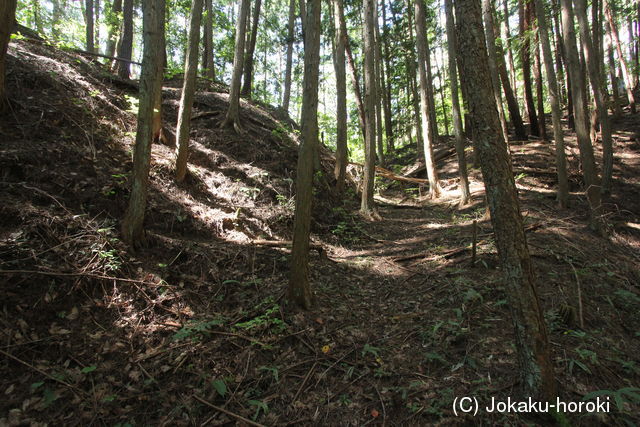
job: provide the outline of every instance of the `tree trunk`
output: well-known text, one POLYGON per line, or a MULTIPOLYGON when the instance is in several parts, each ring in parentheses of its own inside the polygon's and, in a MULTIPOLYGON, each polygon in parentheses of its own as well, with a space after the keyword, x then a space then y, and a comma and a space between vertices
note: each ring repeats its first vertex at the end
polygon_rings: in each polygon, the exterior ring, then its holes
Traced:
POLYGON ((61 0, 53 0, 52 10, 51 31, 52 36, 54 40, 60 40, 60 31, 59 27, 60 21, 62 14, 63 5, 59 4, 61 0))
POLYGON ((377 0, 375 0, 374 6, 375 8, 375 16, 376 18, 374 27, 375 45, 375 74, 376 96, 375 105, 376 103, 376 140, 379 164, 383 165, 385 164, 383 135, 383 97, 382 70, 383 66, 382 55, 382 43, 380 39, 380 35, 378 21, 378 11, 377 0))
MULTIPOLYGON (((508 63, 510 82, 510 86, 517 96, 517 81, 515 72, 515 68, 513 56, 513 51, 511 41, 511 33, 509 25, 510 14, 508 4, 509 0, 503 0, 504 15, 503 19, 506 46, 506 50, 508 63)), ((504 58, 503 54, 500 58, 504 58)))
POLYGON ((286 60, 285 77, 282 107, 288 114, 290 100, 292 73, 292 61, 293 51, 294 35, 295 13, 295 8, 296 0, 290 0, 287 31, 287 41, 286 60))
POLYGON ((241 94, 250 98, 251 96, 254 62, 254 54, 257 37, 257 33, 261 6, 261 0, 255 0, 255 2, 251 32, 249 44, 245 57, 244 70, 244 79, 241 94))
POLYGON ((1 2, 0 3, 0 113, 7 109, 8 103, 5 92, 6 90, 5 84, 6 70, 6 55, 10 38, 15 20, 15 16, 17 1, 15 0, 6 0, 1 2))
POLYGON ((622 72, 626 88, 629 106, 632 113, 636 112, 635 100, 633 92, 633 86, 621 45, 619 38, 617 26, 615 20, 614 10, 612 10, 609 0, 603 0, 604 2, 605 11, 610 28, 612 40, 616 48, 620 65, 622 72))
POLYGON ((563 209, 568 206, 568 183, 564 140, 561 119, 561 113, 560 98, 557 79, 554 69, 550 44, 549 35, 544 6, 541 0, 536 0, 535 7, 537 16, 539 39, 541 43, 542 53, 547 76, 549 95, 552 112, 552 120, 554 135, 556 156, 556 165, 558 181, 557 199, 559 208, 563 209))
POLYGON ((212 0, 205 0, 204 3, 205 14, 204 19, 204 29, 203 33, 204 41, 204 49, 202 61, 202 66, 204 70, 204 76, 212 81, 215 81, 215 71, 213 45, 213 16, 212 0))
POLYGON ((524 18, 520 25, 520 34, 522 41, 521 54, 521 58, 525 96, 525 103, 528 119, 529 117, 529 130, 531 135, 539 136, 539 131, 538 122, 534 100, 532 87, 531 72, 531 42, 529 32, 532 26, 533 12, 532 0, 522 0, 521 7, 524 7, 522 14, 524 18))
POLYGON ((596 230, 601 231, 601 190, 596 168, 594 154, 589 134, 588 120, 585 111, 586 99, 582 88, 584 84, 577 49, 575 33, 573 8, 570 0, 561 0, 562 17, 567 71, 570 76, 571 90, 577 137, 587 198, 590 206, 590 227, 596 230))
POLYGON ((375 14, 375 0, 363 0, 363 4, 364 60, 364 76, 365 94, 364 99, 365 121, 365 163, 363 177, 363 188, 361 200, 361 212, 364 217, 371 219, 378 219, 379 217, 374 202, 374 193, 376 134, 376 121, 375 112, 376 94, 375 71, 375 31, 374 27, 377 21, 375 14))
POLYGON ((508 142, 508 131, 502 102, 500 81, 497 66, 497 59, 494 24, 493 19, 493 8, 491 0, 482 0, 482 7, 484 22, 484 28, 488 54, 488 61, 491 77, 492 86, 502 130, 504 140, 508 142))
POLYGON ((452 117, 455 140, 455 146, 458 162, 460 182, 459 184, 461 193, 460 205, 463 206, 469 202, 470 196, 467 168, 465 153, 465 142, 461 112, 458 91, 458 83, 456 59, 457 45, 455 34, 455 24, 453 14, 452 0, 445 0, 446 25, 448 48, 448 60, 449 76, 452 104, 452 117))
MULTIPOLYGON (((416 130, 417 149, 416 152, 418 161, 421 161, 424 157, 424 141, 423 137, 424 133, 421 118, 420 101, 418 91, 418 86, 416 78, 416 59, 413 49, 409 49, 406 59, 407 82, 409 86, 408 90, 411 94, 411 101, 413 106, 414 118, 416 130)), ((407 0, 407 25, 408 29, 407 34, 409 38, 408 42, 409 46, 414 46, 416 43, 413 33, 413 17, 411 5, 411 0, 407 0)))
POLYGON ((161 90, 163 70, 164 44, 163 45, 164 30, 165 0, 148 0, 143 3, 143 40, 144 46, 142 68, 140 82, 140 96, 138 116, 138 123, 134 153, 134 161, 132 177, 132 189, 128 208, 122 224, 122 232, 124 241, 135 248, 145 244, 145 238, 143 226, 148 189, 148 184, 151 156, 151 147, 153 136, 153 128, 154 102, 161 90))
POLYGON ((176 134, 178 149, 175 169, 176 179, 179 183, 184 180, 187 170, 187 162, 189 149, 191 116, 196 79, 198 62, 198 51, 200 35, 200 29, 203 5, 203 0, 193 0, 191 10, 189 34, 189 42, 186 56, 184 78, 177 123, 176 134))
POLYGON ((334 54, 334 65, 336 77, 336 91, 337 95, 336 110, 336 160, 334 172, 336 180, 336 188, 338 193, 342 193, 344 189, 346 170, 348 159, 347 132, 347 112, 346 89, 345 50, 346 37, 340 24, 339 14, 343 14, 343 0, 332 0, 335 8, 334 19, 335 31, 334 54))
MULTIPOLYGON (((122 32, 119 44, 117 57, 128 60, 132 60, 133 32, 133 0, 124 0, 123 5, 123 17, 122 32)), ((130 75, 130 63, 125 61, 118 61, 117 66, 117 72, 118 76, 124 79, 129 79, 130 75)))
POLYGON ((614 49, 611 34, 610 26, 607 23, 607 29, 608 43, 607 50, 608 54, 609 70, 609 76, 611 83, 612 87, 613 107, 613 114, 615 119, 621 117, 622 113, 621 105, 619 97, 620 97, 618 87, 618 80, 616 76, 616 67, 614 57, 614 49))
POLYGON ((358 73, 351 49, 348 33, 346 30, 346 22, 343 14, 340 18, 343 31, 346 36, 345 48, 347 60, 349 66, 351 79, 358 111, 358 115, 363 135, 366 133, 365 116, 365 109, 361 93, 359 77, 358 73))
POLYGON ((611 130, 611 124, 606 105, 606 98, 600 78, 600 67, 596 50, 592 40, 586 13, 587 6, 585 0, 574 0, 575 8, 575 13, 579 22, 580 36, 584 52, 596 106, 596 111, 600 124, 603 152, 602 190, 605 194, 609 192, 612 177, 613 167, 613 150, 611 130))
POLYGON ((426 16, 424 0, 414 0, 415 11, 416 43, 418 58, 418 71, 420 87, 421 110, 421 119, 423 134, 425 164, 428 176, 430 197, 435 198, 440 197, 441 193, 437 170, 435 164, 433 152, 433 146, 435 142, 434 126, 431 115, 432 107, 428 86, 428 80, 426 68, 429 54, 427 47, 426 22, 426 16))
POLYGON ((85 0, 84 4, 85 6, 84 10, 85 20, 85 26, 86 50, 91 53, 94 53, 94 7, 93 0, 85 0))
POLYGON ((239 0, 239 12, 236 24, 235 50, 232 77, 229 92, 229 108, 224 119, 221 124, 220 128, 232 126, 238 134, 243 132, 240 122, 240 88, 242 75, 246 33, 245 35, 247 17, 251 0, 239 0))
POLYGON ((314 155, 318 142, 318 123, 317 116, 320 49, 320 22, 321 0, 308 0, 304 39, 304 71, 302 117, 302 140, 300 145, 297 168, 296 201, 289 287, 289 298, 291 302, 305 309, 311 308, 313 301, 309 280, 309 252, 310 244, 309 240, 311 220, 312 194, 314 167, 314 155))
POLYGON ((392 79, 391 75, 392 71, 390 64, 389 40, 387 24, 385 0, 381 0, 382 4, 383 28, 383 57, 384 61, 383 74, 383 79, 386 75, 386 81, 383 81, 385 94, 384 98, 385 120, 385 128, 387 147, 387 151, 392 154, 395 150, 394 136, 392 120, 392 109, 391 105, 392 95, 392 79))
MULTIPOLYGON (((119 16, 122 11, 122 0, 113 0, 111 10, 107 16, 106 19, 108 27, 108 37, 106 51, 106 56, 115 56, 117 42, 120 25, 120 21, 119 16)), ((108 67, 111 68, 111 60, 109 60, 108 67)))
POLYGON ((546 131, 545 115, 544 110, 543 87, 540 52, 539 45, 538 35, 536 32, 535 45, 534 77, 536 88, 536 95, 538 122, 539 136, 545 141, 549 140, 548 139, 546 131))
POLYGON ((458 38, 461 62, 461 75, 470 115, 475 150, 482 170, 496 243, 505 281, 505 287, 512 313, 521 380, 526 395, 536 399, 551 401, 556 398, 556 386, 545 321, 537 294, 532 263, 529 254, 512 170, 506 143, 502 137, 495 99, 487 82, 490 78, 481 19, 481 9, 479 0, 457 0, 456 5, 456 21, 458 25, 458 38))
MULTIPOLYGON (((527 135, 519 109, 519 105, 509 78, 504 57, 505 59, 503 48, 501 43, 496 43, 498 64, 497 65, 509 112, 510 120, 514 128, 516 139, 521 140, 527 140, 527 135)), ((494 35, 497 35, 497 28, 494 28, 494 35)))

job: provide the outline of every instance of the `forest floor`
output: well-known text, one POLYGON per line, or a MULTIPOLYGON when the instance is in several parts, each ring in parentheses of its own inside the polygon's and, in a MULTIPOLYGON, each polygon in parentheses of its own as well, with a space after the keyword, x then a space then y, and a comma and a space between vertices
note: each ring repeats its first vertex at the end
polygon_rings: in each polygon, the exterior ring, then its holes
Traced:
MULTIPOLYGON (((216 129, 227 102, 225 93, 201 90, 195 101, 189 178, 183 185, 172 181, 172 145, 154 145, 149 207, 146 223, 150 246, 133 254, 118 239, 118 222, 126 209, 135 117, 135 85, 115 79, 90 59, 25 40, 10 44, 8 81, 12 112, 0 118, 0 290, 0 425, 297 425, 550 424, 548 419, 529 414, 487 413, 455 417, 453 399, 472 395, 484 406, 496 399, 520 398, 517 365, 509 307, 502 283, 490 221, 486 218, 479 170, 471 160, 472 204, 458 207, 455 157, 440 162, 445 196, 438 200, 425 200, 420 189, 410 183, 380 182, 380 222, 361 220, 354 189, 344 202, 331 191, 331 155, 323 149, 322 172, 317 177, 312 240, 324 250, 312 253, 310 270, 317 303, 312 311, 296 311, 285 304, 289 251, 283 242, 291 238, 297 136, 294 124, 276 109, 243 102, 242 117, 247 133, 216 129), (476 220, 477 258, 472 266, 470 249, 476 220)), ((571 187, 571 209, 556 209, 552 144, 536 139, 512 142, 511 153, 542 305, 549 328, 555 368, 563 401, 578 402, 596 392, 611 399, 611 413, 567 415, 574 425, 623 425, 640 421, 640 303, 640 117, 626 113, 616 123, 615 169, 612 196, 606 200, 607 238, 589 233, 574 134, 567 132, 571 187)), ((164 120, 169 137, 176 119, 180 78, 165 82, 164 120)))

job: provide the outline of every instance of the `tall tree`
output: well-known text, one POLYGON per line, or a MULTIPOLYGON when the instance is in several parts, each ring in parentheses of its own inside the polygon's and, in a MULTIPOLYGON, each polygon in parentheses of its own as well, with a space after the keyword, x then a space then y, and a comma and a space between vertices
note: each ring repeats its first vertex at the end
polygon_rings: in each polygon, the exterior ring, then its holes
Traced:
POLYGON ((430 197, 437 198, 441 196, 441 190, 434 157, 434 151, 433 147, 436 141, 434 131, 435 125, 432 120, 431 114, 433 103, 430 99, 434 93, 429 93, 428 80, 426 68, 427 66, 429 53, 427 49, 426 16, 424 0, 414 0, 415 14, 416 38, 416 43, 418 58, 418 71, 420 87, 421 111, 421 119, 423 135, 425 164, 429 183, 429 189, 430 197))
POLYGON ((204 39, 204 49, 202 61, 202 65, 205 77, 213 81, 215 80, 215 71, 213 45, 213 15, 212 0, 205 0, 204 5, 205 10, 204 23, 203 27, 204 27, 203 35, 204 39))
POLYGON ((512 170, 506 143, 502 136, 495 100, 490 85, 485 84, 490 78, 481 15, 480 0, 459 0, 455 3, 462 82, 465 87, 464 93, 469 111, 475 151, 481 166, 499 256, 503 271, 505 287, 512 313, 521 380, 526 395, 552 401, 556 395, 556 387, 547 331, 536 288, 534 271, 528 249, 512 170))
POLYGON ((590 138, 588 120, 585 109, 586 105, 585 93, 583 89, 584 83, 577 48, 574 24, 574 14, 571 0, 561 0, 563 36, 567 72, 570 76, 570 91, 572 95, 576 131, 587 198, 590 206, 590 227, 596 230, 601 230, 601 189, 596 167, 593 149, 590 138))
POLYGON ((382 20, 383 24, 382 43, 383 54, 382 56, 384 63, 382 68, 382 72, 384 91, 383 97, 385 116, 385 130, 387 147, 387 151, 392 154, 395 150, 394 137, 392 121, 392 82, 390 62, 389 43, 386 9, 385 1, 381 0, 382 10, 382 20))
POLYGON ((313 196, 312 192, 314 169, 314 157, 318 143, 318 121, 317 117, 320 50, 320 34, 321 0, 308 0, 306 7, 306 20, 304 36, 304 65, 302 115, 302 139, 299 151, 297 169, 296 198, 290 278, 289 283, 289 299, 296 305, 306 309, 310 309, 313 301, 309 280, 309 240, 311 220, 311 211, 313 196))
POLYGON ((615 17, 615 11, 612 7, 609 0, 603 0, 608 23, 610 28, 611 37, 617 52, 621 70, 626 88, 629 106, 632 113, 636 113, 635 99, 633 91, 633 83, 627 66, 625 57, 622 50, 615 17))
POLYGON ((162 86, 164 49, 164 34, 165 0, 144 0, 143 5, 143 42, 144 46, 140 84, 140 89, 137 132, 134 153, 131 194, 127 211, 122 224, 122 230, 123 240, 133 247, 145 245, 145 238, 143 226, 147 200, 149 175, 151 156, 151 147, 153 136, 153 125, 154 105, 162 86))
POLYGON ((94 51, 94 0, 85 0, 84 5, 85 5, 84 12, 85 21, 85 25, 86 51, 93 53, 94 51))
POLYGON ((244 66, 244 75, 243 86, 240 94, 251 97, 254 63, 254 55, 257 38, 257 33, 259 22, 260 13, 262 1, 260 0, 255 0, 251 30, 249 44, 246 50, 244 66))
POLYGON ((128 79, 130 75, 130 61, 132 57, 133 41, 133 0, 123 0, 123 13, 122 30, 118 48, 118 52, 117 56, 128 61, 118 61, 117 68, 117 72, 118 76, 124 79, 128 79))
POLYGON ((376 19, 374 27, 375 49, 375 74, 376 96, 375 104, 376 110, 376 139, 378 158, 380 165, 385 163, 384 155, 383 128, 383 87, 382 83, 383 79, 382 74, 383 70, 382 49, 382 43, 380 39, 380 35, 378 21, 378 4, 376 0, 374 6, 376 19))
POLYGON ((343 191, 345 182, 346 170, 348 159, 347 132, 347 113, 346 90, 345 48, 346 36, 340 23, 339 14, 343 14, 343 0, 332 0, 334 7, 334 27, 335 31, 334 48, 334 64, 336 79, 336 153, 335 158, 336 160, 334 173, 336 180, 336 188, 339 193, 343 191))
MULTIPOLYGON (((510 120, 514 128, 516 138, 520 140, 527 140, 527 133, 524 126, 517 99, 514 93, 515 85, 512 85, 507 68, 504 51, 502 43, 496 41, 497 57, 497 66, 506 100, 510 118, 510 120)), ((494 35, 498 35, 497 27, 494 30, 494 35)), ((510 52, 509 45, 507 47, 510 52)))
POLYGON ((363 178, 361 204, 361 213, 366 217, 372 219, 378 219, 379 217, 374 201, 374 191, 376 135, 376 118, 375 114, 376 94, 375 71, 375 27, 377 20, 375 16, 375 0, 363 0, 363 9, 364 55, 364 76, 365 92, 364 99, 365 121, 365 162, 363 178))
POLYGON ((607 51, 609 70, 609 78, 611 82, 612 88, 612 92, 613 114, 615 118, 619 118, 622 114, 622 111, 620 103, 618 85, 618 80, 616 74, 616 67, 614 57, 614 49, 611 34, 610 26, 607 23, 607 51))
POLYGON ((238 0, 239 13, 236 23, 235 49, 232 75, 229 92, 229 108, 224 119, 221 124, 221 127, 233 126, 236 132, 242 133, 243 131, 240 121, 240 89, 243 67, 246 33, 246 22, 250 4, 250 0, 238 0))
MULTIPOLYGON (((119 29, 120 27, 120 15, 122 12, 122 0, 113 0, 111 5, 111 9, 107 15, 106 20, 108 27, 107 45, 105 53, 108 56, 113 56, 115 55, 119 29)), ((109 65, 112 63, 109 61, 109 65)))
POLYGON ((452 0, 445 0, 446 25, 448 48, 448 62, 452 108, 452 116, 455 140, 455 147, 457 156, 460 181, 459 185, 461 193, 460 205, 465 205, 469 202, 470 196, 465 150, 465 140, 463 130, 462 118, 459 99, 457 69, 456 58, 457 46, 455 34, 455 24, 453 14, 452 0))
POLYGON ((493 13, 493 6, 491 0, 482 0, 482 7, 484 22, 485 38, 486 38, 489 66, 493 91, 497 107, 502 130, 505 141, 508 141, 508 131, 502 102, 501 91, 501 87, 499 79, 499 74, 497 66, 497 57, 493 13))
POLYGON ((176 132, 178 149, 175 168, 176 179, 179 183, 184 180, 187 170, 187 163, 189 147, 189 140, 191 115, 197 71, 198 59, 198 50, 200 35, 200 28, 203 5, 203 0, 193 0, 191 9, 189 33, 189 38, 186 56, 184 78, 180 103, 178 117, 176 132))
POLYGON ((535 136, 539 136, 538 117, 537 119, 536 108, 534 101, 531 76, 531 43, 530 34, 533 18, 533 0, 520 0, 521 19, 520 24, 521 49, 520 49, 523 80, 525 95, 525 104, 530 126, 529 133, 535 136))
POLYGON ((287 31, 287 40, 286 61, 285 76, 283 97, 282 104, 283 109, 288 112, 289 108, 291 88, 292 72, 293 45, 294 41, 295 10, 296 0, 290 0, 289 9, 287 31))
POLYGON ((607 97, 601 82, 601 70, 599 57, 592 39, 586 12, 587 6, 585 0, 574 0, 575 8, 575 13, 578 19, 582 44, 596 107, 596 113, 599 120, 602 140, 603 154, 602 189, 604 193, 609 193, 613 169, 613 151, 611 127, 611 122, 608 113, 606 102, 607 97))
POLYGON ((548 83, 549 96, 552 110, 552 121, 554 134, 556 166, 558 181, 557 199, 559 208, 563 209, 568 206, 568 183, 566 161, 564 140, 561 119, 560 93, 552 59, 552 55, 549 38, 549 34, 544 6, 542 0, 536 0, 535 7, 538 24, 539 39, 541 43, 544 64, 546 71, 548 83))
POLYGON ((6 0, 1 2, 0 3, 0 112, 3 112, 6 108, 8 104, 6 97, 5 79, 6 71, 5 72, 6 55, 15 17, 15 13, 17 4, 17 0, 6 0))

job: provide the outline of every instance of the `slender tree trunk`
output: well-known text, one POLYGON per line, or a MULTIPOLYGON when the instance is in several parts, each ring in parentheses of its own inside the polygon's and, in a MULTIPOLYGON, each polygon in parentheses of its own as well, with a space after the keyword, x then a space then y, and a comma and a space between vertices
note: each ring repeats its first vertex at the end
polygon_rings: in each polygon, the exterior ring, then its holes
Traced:
POLYGON ((244 80, 241 94, 250 98, 251 96, 254 62, 254 54, 257 37, 257 33, 261 6, 261 0, 255 0, 255 3, 253 15, 253 20, 249 44, 245 57, 244 72, 244 80))
POLYGON ((561 113, 560 98, 557 80, 552 60, 552 55, 545 10, 542 0, 535 0, 535 8, 537 17, 539 38, 540 42, 547 76, 549 95, 552 112, 552 120, 554 135, 556 156, 556 166, 558 181, 557 199, 559 208, 563 209, 568 206, 568 183, 564 140, 561 119, 561 113))
POLYGON ((187 162, 189 149, 191 116, 196 79, 198 62, 198 51, 200 35, 200 29, 203 5, 203 0, 193 0, 191 10, 189 34, 189 43, 187 49, 184 78, 179 110, 176 132, 178 148, 175 169, 176 179, 179 183, 184 180, 187 170, 187 162))
POLYGON ((627 92, 627 95, 630 109, 632 113, 636 113, 635 98, 633 92, 633 86, 621 45, 619 38, 618 31, 615 19, 614 10, 612 10, 609 0, 603 0, 604 2, 605 11, 610 28, 612 40, 616 48, 620 65, 622 72, 627 92))
POLYGON ((596 230, 601 230, 600 217, 602 209, 601 204, 601 189, 596 167, 593 149, 589 134, 588 122, 585 110, 586 101, 585 94, 582 89, 583 85, 583 77, 580 67, 575 35, 573 7, 570 0, 561 0, 562 17, 567 71, 570 76, 570 91, 572 95, 576 130, 587 197, 590 207, 590 227, 596 230))
POLYGON ((596 112, 599 119, 603 150, 603 159, 602 190, 604 194, 609 193, 613 170, 613 150, 610 119, 606 105, 606 98, 600 78, 600 67, 596 50, 592 41, 586 10, 587 6, 585 0, 574 0, 575 8, 575 13, 579 22, 580 32, 580 36, 584 52, 596 106, 596 112))
POLYGON ((506 143, 502 137, 494 98, 487 82, 490 78, 481 19, 481 9, 479 0, 457 0, 456 5, 456 16, 461 63, 461 76, 470 113, 475 150, 480 162, 497 246, 505 281, 505 287, 512 313, 520 371, 521 383, 525 390, 525 395, 550 401, 555 400, 556 386, 546 325, 536 289, 533 267, 529 254, 512 170, 506 143))
MULTIPOLYGON (((511 32, 509 24, 510 14, 508 4, 509 0, 503 0, 504 20, 504 31, 505 37, 507 58, 509 71, 510 82, 510 86, 517 96, 517 81, 515 72, 515 68, 513 56, 513 51, 511 41, 511 32)), ((501 57, 504 58, 504 55, 501 57)))
POLYGON ((378 21, 378 7, 377 0, 374 0, 375 14, 374 37, 375 35, 375 72, 376 76, 375 80, 376 90, 376 138, 379 164, 385 165, 383 131, 383 77, 382 43, 380 36, 378 21))
MULTIPOLYGON (((514 91, 510 82, 504 58, 505 56, 501 42, 495 44, 497 51, 497 65, 509 112, 510 120, 514 128, 516 139, 521 140, 527 140, 527 133, 524 126, 517 99, 514 93, 514 91)), ((497 28, 494 28, 494 35, 497 35, 497 28)))
POLYGON ((348 34, 346 30, 346 22, 343 14, 340 18, 341 25, 344 27, 343 31, 346 36, 345 50, 350 72, 351 79, 358 111, 358 115, 363 135, 366 133, 365 116, 365 109, 361 93, 359 76, 352 52, 348 34))
POLYGON ((523 13, 524 19, 520 25, 520 35, 522 39, 521 58, 525 96, 525 104, 530 127, 530 134, 536 136, 540 136, 536 111, 533 94, 531 76, 531 41, 529 36, 529 32, 532 26, 533 14, 532 0, 522 0, 521 7, 525 7, 523 13))
POLYGON ((95 27, 94 45, 95 53, 100 53, 100 0, 94 0, 94 29, 95 27))
POLYGON ((204 21, 204 29, 203 33, 204 41, 204 49, 202 61, 202 66, 204 70, 204 76, 212 81, 215 81, 215 71, 213 45, 213 16, 212 0, 204 0, 204 7, 205 12, 204 21))
POLYGON ((239 10, 238 19, 236 23, 236 27, 235 48, 233 70, 229 94, 229 108, 223 121, 220 127, 224 127, 233 126, 237 133, 242 133, 243 131, 240 121, 240 88, 242 75, 245 44, 245 34, 247 17, 249 9, 250 0, 239 0, 239 10))
POLYGON ((6 56, 15 18, 17 2, 16 0, 7 0, 0 2, 0 113, 4 112, 7 109, 8 103, 5 92, 6 92, 5 82, 6 74, 6 56))
POLYGON ((543 87, 541 63, 540 50, 538 44, 538 36, 536 32, 535 47, 534 77, 536 88, 536 97, 538 116, 539 136, 545 141, 549 140, 548 139, 546 131, 545 115, 544 110, 543 87))
POLYGON ((615 119, 621 117, 622 113, 621 105, 619 97, 620 97, 618 87, 618 80, 616 76, 616 67, 614 57, 614 49, 612 40, 611 35, 610 26, 607 24, 608 47, 607 45, 609 68, 609 76, 611 83, 612 87, 613 107, 613 114, 615 119))
POLYGON ((465 142, 461 112, 458 91, 458 83, 456 57, 457 53, 457 45, 455 33, 455 25, 453 11, 452 0, 445 0, 446 25, 448 48, 448 60, 449 76, 452 104, 452 117, 455 140, 455 146, 458 163, 460 182, 459 184, 461 193, 460 205, 463 206, 469 202, 470 196, 467 168, 465 153, 465 142))
POLYGON ((488 54, 488 62, 491 75, 491 80, 497 107, 503 135, 505 141, 509 140, 508 135, 508 131, 502 102, 500 80, 497 65, 497 58, 495 36, 495 28, 493 20, 493 8, 491 0, 482 0, 482 7, 484 22, 484 28, 488 54))
POLYGON ((414 0, 415 13, 416 41, 418 60, 418 71, 420 87, 421 109, 421 120, 423 133, 425 164, 428 176, 430 197, 437 198, 441 196, 441 190, 434 158, 433 150, 433 146, 435 142, 435 136, 433 131, 434 125, 431 118, 432 104, 429 99, 429 93, 426 66, 428 62, 427 58, 429 54, 426 42, 426 16, 424 0, 414 0))
POLYGON ((300 145, 297 168, 296 201, 289 287, 289 300, 296 305, 305 309, 310 309, 313 302, 313 295, 311 291, 309 279, 309 240, 311 220, 312 195, 314 167, 314 156, 318 142, 318 123, 317 116, 320 49, 320 22, 321 0, 308 0, 304 38, 304 70, 302 118, 302 140, 300 145))
POLYGON ((63 5, 59 4, 62 0, 53 0, 52 10, 51 31, 52 36, 54 40, 60 40, 60 31, 59 27, 60 21, 62 14, 63 5))
POLYGON ((365 95, 364 99, 365 121, 365 162, 363 178, 363 188, 361 200, 361 212, 364 217, 371 219, 380 219, 374 202, 374 188, 375 166, 376 123, 375 110, 376 94, 375 71, 375 27, 377 20, 375 14, 375 0, 363 0, 364 61, 364 75, 365 95))
POLYGON ((383 82, 385 95, 383 99, 385 114, 385 130, 387 146, 387 152, 391 153, 395 152, 394 134, 393 130, 391 101, 392 99, 392 79, 391 75, 392 71, 390 64, 389 39, 387 26, 386 9, 385 0, 381 0, 382 4, 383 28, 383 38, 382 43, 384 55, 383 56, 384 63, 383 72, 383 78, 386 78, 383 82))
MULTIPOLYGON (((133 0, 123 0, 123 19, 122 32, 118 48, 118 57, 130 61, 132 57, 133 37, 133 0)), ((125 61, 118 61, 117 66, 117 72, 118 76, 124 79, 129 79, 130 75, 130 63, 125 61)))
POLYGON ((336 180, 336 188, 338 193, 342 193, 344 189, 346 170, 348 159, 347 132, 347 113, 346 90, 345 48, 346 40, 346 34, 343 33, 338 15, 343 12, 343 0, 332 0, 335 8, 334 19, 335 31, 334 54, 334 65, 336 77, 336 91, 337 95, 336 108, 336 162, 334 172, 336 180))
POLYGON ((39 0, 31 0, 31 4, 33 12, 33 23, 35 27, 38 34, 44 34, 44 30, 42 24, 42 16, 40 2, 39 0))
POLYGON ((143 226, 146 206, 153 134, 153 127, 154 101, 161 90, 163 70, 164 44, 162 43, 164 30, 165 0, 146 0, 143 4, 143 41, 144 45, 142 70, 140 81, 140 96, 138 116, 138 123, 134 153, 134 161, 132 177, 132 189, 128 208, 122 224, 122 235, 125 242, 134 247, 145 245, 145 238, 143 226))
POLYGON ((289 111, 290 96, 291 90, 293 45, 294 41, 295 8, 296 0, 290 0, 289 7, 289 15, 287 29, 287 40, 286 61, 285 74, 284 89, 282 107, 285 111, 289 111))
MULTIPOLYGON (((416 60, 414 50, 410 49, 406 58, 407 64, 406 68, 407 72, 407 81, 409 85, 409 90, 412 96, 412 101, 414 116, 416 130, 417 150, 417 160, 420 161, 424 158, 424 132, 421 119, 420 101, 418 91, 418 86, 416 76, 416 60)), ((416 43, 413 33, 413 14, 411 8, 411 0, 407 0, 407 25, 408 29, 407 34, 409 38, 409 46, 414 46, 416 43)))
POLYGON ((94 51, 94 7, 93 0, 85 0, 84 4, 85 26, 85 36, 86 42, 85 46, 87 51, 93 53, 94 51))
MULTIPOLYGON (((120 20, 119 16, 122 11, 122 0, 113 0, 110 13, 107 15, 108 33, 108 37, 106 51, 106 56, 115 56, 117 42, 120 25, 120 20)), ((111 68, 111 60, 109 60, 108 67, 111 68)))

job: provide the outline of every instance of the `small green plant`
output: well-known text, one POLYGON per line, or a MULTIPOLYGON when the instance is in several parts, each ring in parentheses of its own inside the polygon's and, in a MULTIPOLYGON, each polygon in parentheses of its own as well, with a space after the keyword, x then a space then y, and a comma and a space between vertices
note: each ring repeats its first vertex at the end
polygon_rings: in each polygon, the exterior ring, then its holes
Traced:
POLYGON ((348 395, 346 394, 342 394, 338 396, 338 402, 343 406, 347 406, 351 404, 352 402, 348 395))
POLYGON ((224 398, 226 396, 227 392, 227 387, 226 382, 222 379, 218 379, 211 382, 213 387, 220 396, 224 398))
POLYGON ((266 371, 270 373, 275 381, 278 382, 279 380, 279 371, 277 367, 262 366, 257 369, 260 371, 266 371))
POLYGON ((265 402, 257 400, 249 400, 248 403, 256 408, 256 411, 252 418, 255 421, 259 416, 261 412, 266 415, 269 411, 268 405, 265 402))
POLYGON ((204 321, 192 321, 188 323, 179 330, 173 335, 173 340, 177 341, 185 339, 191 339, 192 341, 196 341, 200 339, 203 335, 207 335, 208 331, 211 327, 223 324, 226 320, 222 318, 217 318, 212 320, 204 321))
POLYGON ((598 397, 609 396, 613 398, 617 408, 621 412, 625 411, 624 403, 631 403, 640 404, 640 388, 636 387, 626 387, 616 390, 607 390, 605 389, 592 392, 585 395, 582 400, 587 401, 598 397))
POLYGON ((369 354, 373 355, 373 357, 377 359, 380 357, 378 353, 382 350, 380 348, 372 346, 367 343, 366 343, 363 348, 362 352, 361 353, 363 357, 369 354))

